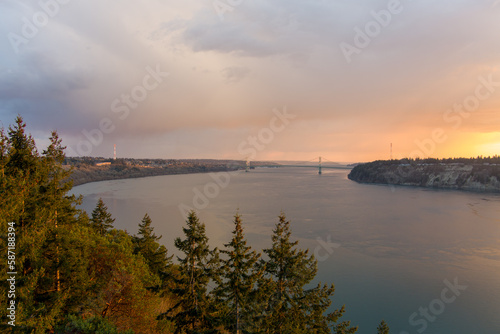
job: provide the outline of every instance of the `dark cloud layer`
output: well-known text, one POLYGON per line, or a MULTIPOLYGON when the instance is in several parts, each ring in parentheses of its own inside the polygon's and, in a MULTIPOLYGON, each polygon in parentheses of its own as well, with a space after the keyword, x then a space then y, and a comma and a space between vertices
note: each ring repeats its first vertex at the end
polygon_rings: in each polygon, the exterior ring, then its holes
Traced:
POLYGON ((402 156, 414 150, 417 141, 427 137, 436 128, 446 129, 450 139, 435 149, 434 156, 460 155, 460 144, 468 140, 470 150, 463 155, 478 153, 499 125, 500 87, 494 85, 493 90, 468 117, 462 117, 459 128, 442 118, 448 109, 474 95, 479 78, 491 76, 500 83, 500 47, 498 40, 500 5, 494 7, 494 1, 367 0, 354 2, 346 0, 331 1, 313 0, 244 1, 223 13, 217 12, 211 1, 188 0, 183 2, 165 1, 70 1, 63 5, 54 0, 16 2, 9 0, 0 3, 0 52, 0 119, 4 125, 12 123, 16 114, 23 115, 37 134, 56 127, 73 151, 92 134, 102 133, 101 140, 92 145, 90 154, 109 156, 113 142, 119 144, 123 155, 157 157, 241 157, 238 146, 269 127, 275 115, 272 109, 285 107, 296 117, 259 152, 259 158, 303 159, 312 154, 323 154, 333 160, 356 161, 386 157, 389 143, 396 142, 402 156), (53 4, 46 24, 37 27, 34 19, 46 10, 41 4, 53 4), (26 24, 34 25, 37 31, 26 38, 26 24), (347 56, 341 46, 347 44, 357 51, 347 56), (101 124, 110 121, 112 130, 103 131, 101 124), (152 74, 156 69, 170 75, 163 77, 152 74), (19 44, 12 43, 13 34, 24 41, 19 44))

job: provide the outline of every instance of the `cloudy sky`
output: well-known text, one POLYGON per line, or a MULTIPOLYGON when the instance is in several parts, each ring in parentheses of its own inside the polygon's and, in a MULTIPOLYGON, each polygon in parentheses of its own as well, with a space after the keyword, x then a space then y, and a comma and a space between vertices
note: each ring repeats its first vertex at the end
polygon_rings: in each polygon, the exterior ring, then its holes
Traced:
POLYGON ((415 156, 439 157, 489 155, 500 153, 500 0, 226 0, 23 0, 1 0, 0 8, 0 126, 9 127, 18 113, 23 117, 40 147, 44 147, 50 130, 57 130, 68 147, 69 155, 112 156, 114 143, 121 157, 309 160, 319 156, 334 161, 350 162, 389 158, 391 142, 394 157, 415 156))

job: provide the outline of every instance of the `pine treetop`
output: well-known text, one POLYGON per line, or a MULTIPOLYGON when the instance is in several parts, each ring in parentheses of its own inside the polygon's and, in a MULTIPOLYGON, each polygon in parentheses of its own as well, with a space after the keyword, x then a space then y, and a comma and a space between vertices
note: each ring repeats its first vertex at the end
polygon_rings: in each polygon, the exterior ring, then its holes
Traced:
POLYGON ((94 228, 99 234, 104 235, 112 228, 113 228, 113 224, 115 220, 109 212, 107 207, 103 202, 102 198, 99 198, 98 202, 95 209, 93 210, 92 215, 90 221, 90 226, 94 228))

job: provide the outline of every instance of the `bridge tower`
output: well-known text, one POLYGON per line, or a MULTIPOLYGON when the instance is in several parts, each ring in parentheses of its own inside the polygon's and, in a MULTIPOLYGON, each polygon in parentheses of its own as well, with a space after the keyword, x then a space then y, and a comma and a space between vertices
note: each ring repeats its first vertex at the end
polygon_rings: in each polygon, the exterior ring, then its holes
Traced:
POLYGON ((319 170, 318 174, 320 174, 321 176, 322 172, 322 159, 320 155, 319 160, 319 170))

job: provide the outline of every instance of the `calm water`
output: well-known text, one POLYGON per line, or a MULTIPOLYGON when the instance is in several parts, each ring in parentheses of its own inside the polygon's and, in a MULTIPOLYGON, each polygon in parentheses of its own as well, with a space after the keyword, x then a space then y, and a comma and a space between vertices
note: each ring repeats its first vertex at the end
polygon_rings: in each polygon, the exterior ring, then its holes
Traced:
POLYGON ((220 187, 209 174, 178 175, 99 182, 75 187, 73 193, 84 195, 83 208, 90 213, 101 196, 116 219, 115 226, 136 234, 137 226, 146 212, 151 216, 157 234, 163 235, 162 240, 170 252, 176 254, 173 242, 175 237, 181 236, 185 218, 181 213, 180 205, 195 208, 206 227, 211 247, 220 246, 231 239, 232 217, 238 208, 243 217, 246 234, 252 247, 259 250, 270 246, 272 229, 282 209, 291 223, 293 236, 300 241, 299 246, 310 249, 320 260, 316 282, 334 282, 336 289, 333 306, 346 305, 347 311, 343 318, 359 326, 359 334, 374 333, 380 320, 384 319, 389 323, 392 333, 451 333, 455 334, 500 333, 500 199, 498 195, 358 184, 347 179, 347 171, 325 170, 323 175, 318 175, 315 169, 298 168, 268 169, 255 169, 248 173, 231 173, 228 180, 218 173, 220 187), (197 193, 208 195, 205 201, 197 193))

